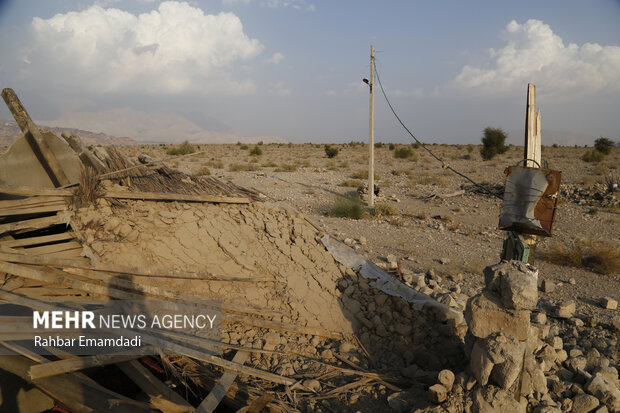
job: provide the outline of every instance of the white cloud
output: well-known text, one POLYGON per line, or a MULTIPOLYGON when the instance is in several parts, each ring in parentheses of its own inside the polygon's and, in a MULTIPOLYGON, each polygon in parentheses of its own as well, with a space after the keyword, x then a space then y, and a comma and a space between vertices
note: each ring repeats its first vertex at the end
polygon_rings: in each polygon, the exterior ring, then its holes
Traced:
POLYGON ((269 58, 265 60, 265 63, 270 64, 277 64, 281 62, 284 58, 284 56, 282 53, 278 52, 276 52, 269 58))
POLYGON ((181 93, 179 92, 242 94, 254 92, 255 86, 251 80, 234 80, 229 73, 235 62, 251 59, 261 53, 263 47, 258 40, 249 38, 244 32, 240 19, 234 13, 205 14, 201 9, 190 6, 187 2, 165 1, 149 13, 137 15, 115 8, 106 9, 96 5, 82 11, 56 15, 49 19, 34 18, 31 24, 35 43, 28 58, 34 63, 22 75, 27 76, 48 76, 51 82, 63 79, 69 86, 100 92, 181 93))
POLYGON ((283 82, 277 82, 274 86, 272 92, 278 95, 283 96, 289 95, 292 93, 292 89, 287 87, 286 86, 283 82))
POLYGON ((222 0, 222 3, 226 5, 238 4, 240 3, 245 4, 249 4, 250 2, 250 0, 222 0))
POLYGON ((613 91, 620 91, 620 46, 604 46, 594 43, 585 43, 581 46, 572 43, 565 45, 561 37, 553 33, 551 27, 539 20, 530 19, 522 25, 512 20, 506 27, 505 38, 507 43, 502 49, 489 51, 489 59, 484 65, 474 66, 466 65, 446 88, 451 91, 455 89, 465 90, 475 88, 481 93, 489 95, 501 95, 521 90, 528 82, 536 84, 543 93, 555 95, 596 92, 605 89, 613 91))
POLYGON ((315 11, 316 9, 313 4, 307 4, 306 0, 262 0, 260 5, 272 8, 285 7, 290 7, 299 10, 304 9, 310 11, 315 11))

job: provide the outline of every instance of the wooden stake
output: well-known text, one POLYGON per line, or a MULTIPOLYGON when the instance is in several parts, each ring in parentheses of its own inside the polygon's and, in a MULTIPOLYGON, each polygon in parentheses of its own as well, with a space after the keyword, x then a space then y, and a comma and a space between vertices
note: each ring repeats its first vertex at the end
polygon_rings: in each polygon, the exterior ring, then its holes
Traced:
POLYGON ((524 155, 524 159, 526 159, 525 166, 532 167, 540 167, 541 160, 540 111, 536 112, 536 98, 535 85, 530 83, 528 86, 526 113, 524 155))

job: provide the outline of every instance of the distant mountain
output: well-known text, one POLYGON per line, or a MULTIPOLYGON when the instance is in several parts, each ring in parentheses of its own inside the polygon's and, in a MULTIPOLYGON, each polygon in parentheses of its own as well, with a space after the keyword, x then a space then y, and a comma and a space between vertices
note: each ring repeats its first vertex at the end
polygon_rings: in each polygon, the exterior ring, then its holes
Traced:
MULTIPOLYGON (((74 128, 58 127, 48 127, 41 124, 36 124, 39 128, 51 130, 60 137, 61 133, 66 131, 74 134, 80 137, 85 146, 94 145, 137 145, 136 141, 127 137, 118 137, 102 133, 98 133, 74 128)), ((21 131, 14 120, 0 120, 0 146, 9 146, 15 139, 21 135, 21 131)))

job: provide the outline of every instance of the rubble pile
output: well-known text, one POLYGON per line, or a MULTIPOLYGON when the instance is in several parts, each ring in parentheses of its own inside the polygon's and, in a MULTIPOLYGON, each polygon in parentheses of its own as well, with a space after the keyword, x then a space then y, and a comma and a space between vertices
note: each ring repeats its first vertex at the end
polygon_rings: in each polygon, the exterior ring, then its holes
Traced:
POLYGON ((579 205, 585 205, 594 207, 615 208, 620 207, 620 198, 617 186, 611 191, 607 184, 596 183, 589 187, 585 187, 575 184, 563 184, 560 193, 561 197, 579 205))

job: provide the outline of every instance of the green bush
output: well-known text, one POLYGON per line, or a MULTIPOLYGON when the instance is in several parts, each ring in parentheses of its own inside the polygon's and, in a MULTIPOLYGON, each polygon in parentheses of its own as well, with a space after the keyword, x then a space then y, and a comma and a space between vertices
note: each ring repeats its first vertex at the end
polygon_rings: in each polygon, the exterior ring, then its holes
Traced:
POLYGON ((338 148, 333 147, 329 145, 325 145, 324 149, 327 157, 329 158, 333 158, 337 156, 339 151, 338 148))
POLYGON ((482 139, 483 146, 480 151, 483 160, 489 160, 496 156, 496 155, 505 153, 508 149, 508 146, 505 145, 505 141, 507 136, 505 132, 500 128, 496 128, 488 127, 484 129, 484 135, 482 139))
POLYGON ((418 142, 414 142, 410 145, 415 149, 417 149, 421 147, 420 143, 418 142))
POLYGON ((609 139, 604 137, 600 137, 600 138, 595 140, 594 148, 604 155, 608 155, 611 151, 611 150, 614 146, 614 142, 613 141, 609 139))
POLYGON ((588 150, 582 157, 582 160, 586 162, 600 162, 605 156, 604 154, 596 149, 590 149, 592 150, 588 150))
POLYGON ((167 149, 166 153, 169 155, 186 155, 195 152, 195 148, 187 141, 185 141, 181 144, 167 149))
POLYGON ((250 155, 256 156, 260 156, 263 153, 261 148, 257 145, 251 150, 250 151, 250 155))
POLYGON ((390 143, 388 147, 389 150, 391 151, 395 149, 395 145, 396 144, 390 143))
POLYGON ((345 217, 355 219, 361 219, 364 215, 365 211, 365 207, 358 193, 353 191, 343 195, 337 196, 332 207, 329 212, 329 215, 333 217, 345 217))
POLYGON ((400 147, 394 150, 394 158, 397 158, 404 159, 412 157, 414 153, 412 148, 410 147, 400 147))
POLYGON ((374 143, 374 147, 377 148, 382 148, 384 146, 383 143, 379 142, 375 142, 377 143, 374 143))

